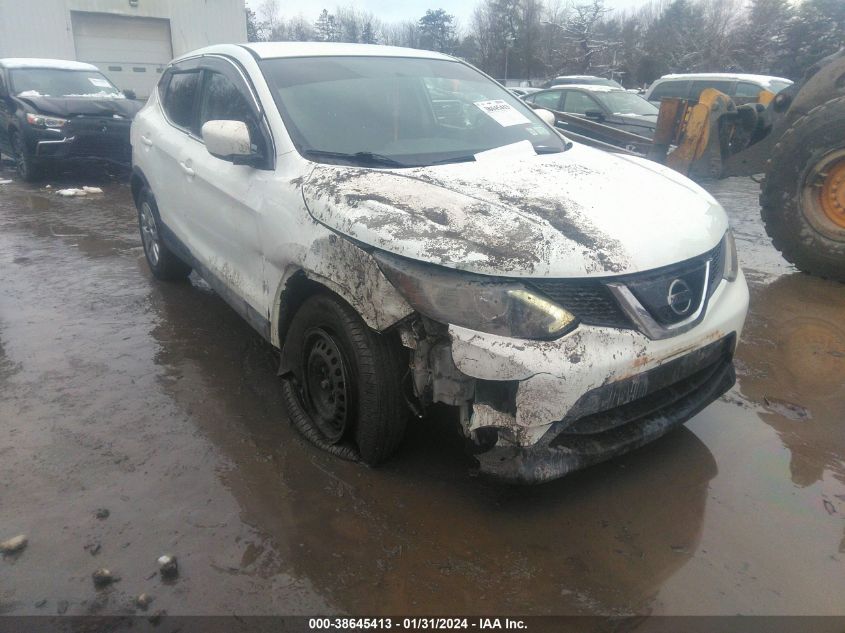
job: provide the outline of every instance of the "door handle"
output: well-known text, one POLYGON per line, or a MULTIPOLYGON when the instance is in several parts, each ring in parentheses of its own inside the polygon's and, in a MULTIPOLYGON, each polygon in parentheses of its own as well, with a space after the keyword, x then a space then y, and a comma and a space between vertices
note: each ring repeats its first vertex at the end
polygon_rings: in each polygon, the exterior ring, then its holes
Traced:
POLYGON ((195 171, 189 166, 185 163, 183 162, 179 162, 180 166, 185 174, 190 177, 196 176, 195 175, 195 171))
POLYGON ((142 135, 141 138, 143 144, 149 147, 153 146, 153 141, 149 137, 142 135))

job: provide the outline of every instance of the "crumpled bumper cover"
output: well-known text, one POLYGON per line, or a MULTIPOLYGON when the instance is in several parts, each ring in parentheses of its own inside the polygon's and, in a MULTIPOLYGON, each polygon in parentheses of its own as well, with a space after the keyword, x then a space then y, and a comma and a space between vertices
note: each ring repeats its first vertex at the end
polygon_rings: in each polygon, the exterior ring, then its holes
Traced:
POLYGON ((624 380, 602 386, 583 395, 566 418, 553 424, 537 442, 529 446, 497 446, 476 457, 480 472, 498 479, 515 483, 534 484, 551 480, 647 444, 687 421, 731 388, 735 382, 735 374, 732 360, 736 337, 731 335, 718 341, 654 369, 624 380))

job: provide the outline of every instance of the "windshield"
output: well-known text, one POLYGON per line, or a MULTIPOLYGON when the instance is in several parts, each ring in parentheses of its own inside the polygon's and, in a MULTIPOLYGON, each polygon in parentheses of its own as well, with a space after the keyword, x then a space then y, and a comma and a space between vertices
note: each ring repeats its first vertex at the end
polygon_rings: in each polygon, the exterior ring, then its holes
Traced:
POLYGON ((615 92, 594 93, 594 96, 598 98, 612 113, 622 115, 642 115, 640 116, 652 115, 657 116, 659 112, 659 108, 638 95, 622 91, 615 92))
POLYGON ((563 139, 539 119, 528 106, 509 92, 470 67, 455 61, 417 58, 321 56, 317 57, 270 59, 260 63, 292 139, 301 154, 316 161, 355 164, 379 162, 384 165, 406 167, 469 160, 477 153, 526 140, 530 141, 538 153, 561 152, 565 147, 563 139))
POLYGON ((97 71, 83 71, 59 69, 26 68, 24 69, 11 69, 10 74, 11 85, 14 94, 21 96, 82 97, 122 97, 122 93, 103 75, 97 71))

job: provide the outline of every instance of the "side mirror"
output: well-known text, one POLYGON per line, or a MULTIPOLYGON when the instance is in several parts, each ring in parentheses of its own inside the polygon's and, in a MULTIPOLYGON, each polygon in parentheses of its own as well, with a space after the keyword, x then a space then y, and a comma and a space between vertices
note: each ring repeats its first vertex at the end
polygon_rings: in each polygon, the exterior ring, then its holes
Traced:
POLYGON ((553 127, 555 126, 556 120, 554 113, 546 109, 540 108, 536 108, 535 112, 544 122, 553 127))
POLYGON ((250 134, 247 126, 243 121, 223 120, 213 120, 205 123, 202 127, 201 133, 208 152, 217 158, 239 165, 251 165, 261 160, 261 155, 252 152, 250 134))
POLYGON ((127 89, 122 91, 123 95, 128 99, 132 100, 136 100, 137 99, 137 95, 135 91, 130 89, 127 89))
POLYGON ((601 111, 597 110, 587 110, 585 113, 585 118, 596 121, 603 121, 605 117, 601 111))

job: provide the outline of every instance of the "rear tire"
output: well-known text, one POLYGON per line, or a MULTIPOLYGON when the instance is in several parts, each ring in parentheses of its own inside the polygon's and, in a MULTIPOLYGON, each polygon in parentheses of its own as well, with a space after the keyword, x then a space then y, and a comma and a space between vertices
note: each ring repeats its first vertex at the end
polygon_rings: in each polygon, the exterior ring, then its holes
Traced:
POLYGON ((286 336, 283 352, 283 366, 290 370, 283 378, 283 397, 293 425, 315 444, 340 456, 360 460, 370 465, 376 465, 385 461, 397 450, 405 432, 408 411, 401 392, 401 349, 395 341, 370 329, 350 306, 337 297, 326 292, 312 296, 305 301, 294 316, 286 336))
POLYGON ((797 120, 781 137, 774 147, 761 188, 760 200, 765 227, 775 246, 787 260, 803 271, 813 275, 845 282, 845 143, 845 97, 839 97, 814 108, 797 120))
POLYGON ((161 221, 155 200, 149 189, 144 188, 138 195, 136 201, 140 234, 147 263, 154 276, 158 279, 168 281, 182 280, 188 277, 192 269, 175 255, 165 244, 160 233, 161 221))
POLYGON ((23 180, 27 182, 36 182, 40 177, 42 172, 41 167, 32 156, 29 156, 26 151, 20 135, 15 129, 10 132, 10 142, 12 153, 12 159, 14 160, 18 176, 23 180))

